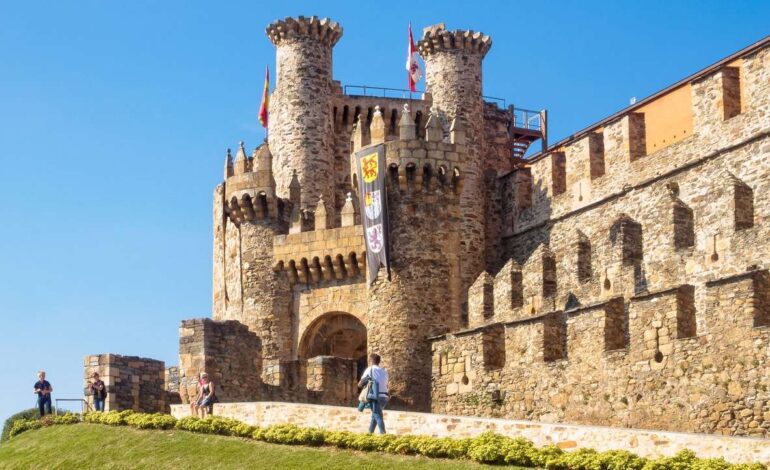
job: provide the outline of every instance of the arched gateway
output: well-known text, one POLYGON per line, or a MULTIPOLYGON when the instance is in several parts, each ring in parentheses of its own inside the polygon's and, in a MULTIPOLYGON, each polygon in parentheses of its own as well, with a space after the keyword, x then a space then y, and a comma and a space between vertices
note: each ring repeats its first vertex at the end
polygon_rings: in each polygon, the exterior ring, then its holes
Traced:
POLYGON ((360 376, 366 366, 367 342, 367 331, 365 325, 357 318, 350 314, 342 312, 327 312, 316 319, 307 327, 302 336, 299 346, 299 359, 305 360, 320 356, 331 356, 346 359, 355 360, 358 365, 358 375, 360 376))
POLYGON ((306 374, 308 398, 311 402, 338 405, 347 405, 353 403, 357 394, 356 383, 366 367, 366 328, 360 320, 351 314, 342 312, 328 312, 315 319, 305 330, 299 344, 299 360, 306 365, 306 374))

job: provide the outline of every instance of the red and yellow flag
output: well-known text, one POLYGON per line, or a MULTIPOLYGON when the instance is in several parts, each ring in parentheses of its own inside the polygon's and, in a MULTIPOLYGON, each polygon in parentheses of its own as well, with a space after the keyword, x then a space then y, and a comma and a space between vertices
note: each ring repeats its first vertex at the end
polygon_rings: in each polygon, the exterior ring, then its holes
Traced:
POLYGON ((258 115, 259 121, 264 128, 268 128, 269 102, 269 83, 270 79, 268 66, 266 66, 265 78, 263 95, 261 104, 258 115))

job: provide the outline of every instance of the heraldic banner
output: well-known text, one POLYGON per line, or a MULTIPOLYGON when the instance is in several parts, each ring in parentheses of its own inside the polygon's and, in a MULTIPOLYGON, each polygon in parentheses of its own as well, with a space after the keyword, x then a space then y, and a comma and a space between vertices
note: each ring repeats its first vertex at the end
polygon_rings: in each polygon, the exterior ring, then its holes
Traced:
POLYGON ((360 151, 355 154, 356 165, 358 180, 361 216, 366 246, 369 280, 372 284, 376 278, 381 265, 388 269, 388 279, 390 278, 389 259, 387 200, 385 190, 385 180, 386 166, 384 145, 380 144, 360 151))

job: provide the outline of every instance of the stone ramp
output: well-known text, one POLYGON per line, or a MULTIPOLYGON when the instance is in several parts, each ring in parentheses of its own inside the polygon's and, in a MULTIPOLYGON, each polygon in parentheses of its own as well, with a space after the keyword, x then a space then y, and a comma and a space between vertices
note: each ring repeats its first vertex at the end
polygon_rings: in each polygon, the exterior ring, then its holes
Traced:
MULTIPOLYGON (((644 457, 655 457, 663 455, 672 455, 683 449, 690 449, 702 458, 723 457, 728 461, 736 463, 759 462, 770 465, 770 439, 735 437, 703 434, 670 432, 627 428, 621 428, 460 416, 385 410, 386 427, 389 433, 423 435, 460 438, 476 436, 486 431, 492 431, 511 437, 525 437, 539 446, 554 444, 564 449, 592 448, 600 451, 617 449, 628 450, 644 457)), ((358 412, 356 408, 294 403, 268 402, 250 402, 246 403, 218 403, 214 405, 214 415, 237 419, 252 425, 265 426, 280 424, 293 424, 303 427, 316 427, 328 430, 363 432, 367 430, 370 417, 370 411, 358 412)), ((190 415, 189 405, 171 405, 172 416, 180 418, 190 415)))

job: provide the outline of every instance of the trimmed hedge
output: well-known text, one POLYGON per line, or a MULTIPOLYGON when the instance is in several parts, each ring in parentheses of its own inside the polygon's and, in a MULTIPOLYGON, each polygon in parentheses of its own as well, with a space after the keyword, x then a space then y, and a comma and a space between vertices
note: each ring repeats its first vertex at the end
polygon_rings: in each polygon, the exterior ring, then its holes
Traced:
MULTIPOLYGON (((203 419, 195 417, 186 417, 178 420, 167 414, 147 414, 124 411, 103 413, 89 413, 83 416, 84 422, 117 426, 129 426, 141 429, 175 429, 197 433, 231 436, 285 445, 327 446, 362 451, 373 451, 406 455, 420 455, 433 458, 467 459, 486 464, 544 468, 548 470, 767 470, 763 464, 729 464, 723 459, 699 459, 692 451, 684 450, 671 457, 647 459, 623 450, 599 452, 592 449, 580 449, 569 453, 553 445, 538 448, 530 441, 523 438, 512 438, 489 432, 484 433, 474 438, 461 439, 406 435, 399 436, 352 433, 347 431, 329 431, 318 428, 303 428, 289 424, 262 427, 252 426, 237 420, 213 416, 203 419)), ((10 433, 12 437, 28 430, 55 424, 71 424, 79 421, 79 416, 68 414, 47 420, 19 420, 13 426, 10 433)))
POLYGON ((18 420, 14 422, 10 430, 9 435, 11 438, 26 431, 54 425, 64 425, 75 424, 80 422, 79 416, 68 412, 66 414, 57 416, 49 415, 39 419, 30 419, 18 420))

